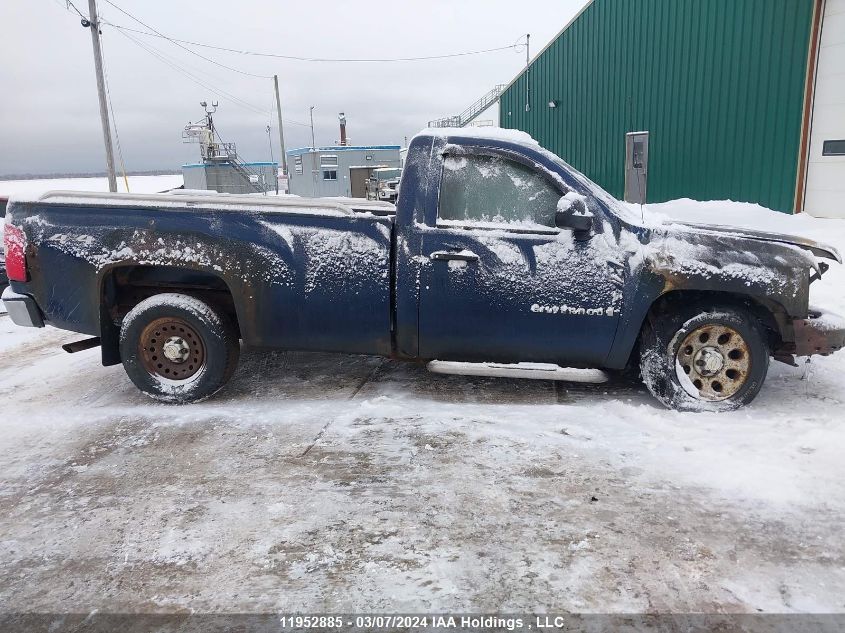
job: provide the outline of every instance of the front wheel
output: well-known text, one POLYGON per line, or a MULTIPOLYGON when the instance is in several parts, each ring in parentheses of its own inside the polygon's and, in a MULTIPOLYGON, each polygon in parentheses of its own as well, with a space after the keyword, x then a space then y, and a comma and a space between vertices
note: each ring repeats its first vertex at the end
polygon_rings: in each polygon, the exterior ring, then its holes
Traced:
POLYGON ((757 319, 747 311, 736 308, 716 308, 665 316, 647 321, 641 338, 640 367, 643 380, 650 392, 667 407, 683 411, 730 411, 750 403, 760 391, 768 370, 769 350, 765 335, 757 319))
POLYGON ((239 355, 239 340, 233 325, 226 316, 197 298, 177 293, 162 293, 146 299, 134 307, 124 318, 120 332, 120 354, 126 373, 137 387, 155 399, 172 403, 184 403, 200 401, 214 394, 227 382, 235 370, 239 355))

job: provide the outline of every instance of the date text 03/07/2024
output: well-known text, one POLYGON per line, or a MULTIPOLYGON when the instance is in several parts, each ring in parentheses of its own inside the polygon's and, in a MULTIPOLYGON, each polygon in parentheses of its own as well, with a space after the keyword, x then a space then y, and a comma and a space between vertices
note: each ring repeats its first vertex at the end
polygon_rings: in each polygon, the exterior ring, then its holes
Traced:
POLYGON ((568 625, 565 617, 548 615, 530 616, 464 615, 366 615, 358 614, 353 616, 333 615, 288 615, 279 617, 279 622, 283 629, 361 629, 365 630, 380 629, 392 630, 398 628, 439 630, 446 629, 469 630, 481 630, 498 629, 511 631, 528 630, 563 629, 568 625))

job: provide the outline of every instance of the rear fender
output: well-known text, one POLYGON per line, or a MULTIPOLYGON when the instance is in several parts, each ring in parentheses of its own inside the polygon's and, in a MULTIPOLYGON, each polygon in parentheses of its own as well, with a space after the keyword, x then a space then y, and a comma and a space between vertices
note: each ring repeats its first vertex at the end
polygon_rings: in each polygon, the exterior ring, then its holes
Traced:
POLYGON ((161 266, 124 264, 105 267, 99 276, 100 298, 100 333, 102 352, 102 361, 105 366, 121 363, 119 351, 120 322, 129 310, 147 297, 164 292, 181 292, 197 297, 230 313, 239 329, 241 323, 250 318, 249 309, 252 303, 243 299, 246 289, 243 283, 235 284, 235 292, 232 291, 232 281, 207 267, 161 266))

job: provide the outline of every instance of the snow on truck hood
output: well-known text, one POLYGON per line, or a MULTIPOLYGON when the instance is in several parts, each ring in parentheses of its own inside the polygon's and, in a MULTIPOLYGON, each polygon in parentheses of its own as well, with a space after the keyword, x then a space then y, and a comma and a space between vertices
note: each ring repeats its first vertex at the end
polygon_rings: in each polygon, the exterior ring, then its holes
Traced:
POLYGON ((811 237, 817 235, 823 237, 828 234, 828 223, 840 221, 816 219, 806 214, 793 215, 772 210, 755 203, 739 202, 729 200, 709 201, 699 201, 684 198, 661 203, 651 203, 643 206, 622 202, 617 203, 630 215, 644 214, 647 226, 677 225, 688 231, 708 231, 758 241, 780 243, 801 248, 817 256, 834 260, 841 264, 842 259, 838 249, 811 237))

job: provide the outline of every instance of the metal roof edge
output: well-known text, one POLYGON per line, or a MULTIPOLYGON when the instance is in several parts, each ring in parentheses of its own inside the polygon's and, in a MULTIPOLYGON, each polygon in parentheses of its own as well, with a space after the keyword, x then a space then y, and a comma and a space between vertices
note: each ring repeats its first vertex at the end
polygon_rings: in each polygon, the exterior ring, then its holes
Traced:
MULTIPOLYGON (((596 0, 588 0, 586 3, 554 37, 530 60, 528 66, 529 70, 532 64, 550 48, 552 44, 558 40, 581 16, 596 0)), ((503 94, 527 71, 524 67, 502 90, 500 96, 499 103, 501 106, 501 94, 503 94)))
POLYGON ((291 149, 286 151, 286 154, 290 155, 295 153, 324 152, 364 150, 367 151, 390 150, 401 150, 401 145, 367 145, 365 146, 338 146, 304 147, 291 149))
MULTIPOLYGON (((202 163, 195 163, 183 164, 181 168, 200 168, 209 167, 228 166, 232 166, 232 163, 228 162, 221 162, 210 164, 202 163)), ((242 163, 246 166, 273 166, 277 167, 280 165, 276 162, 260 162, 252 162, 242 163)))

